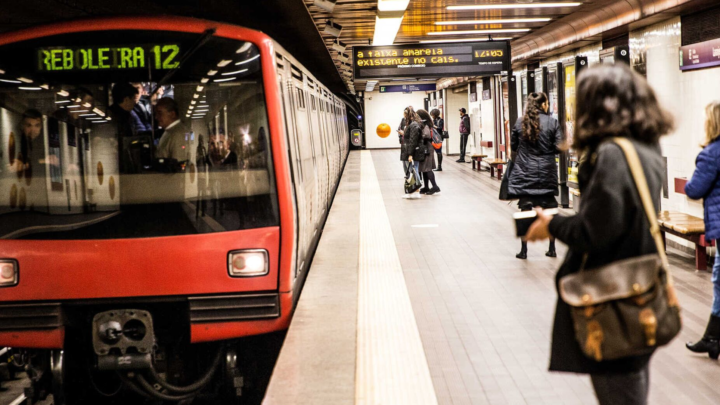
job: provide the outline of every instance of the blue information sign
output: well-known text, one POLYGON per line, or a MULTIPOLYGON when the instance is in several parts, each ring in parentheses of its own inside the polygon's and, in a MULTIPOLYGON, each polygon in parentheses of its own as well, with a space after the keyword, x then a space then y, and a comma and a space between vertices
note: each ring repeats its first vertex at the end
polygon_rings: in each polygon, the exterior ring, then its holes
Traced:
POLYGON ((383 93, 394 92, 411 93, 414 91, 436 91, 436 86, 435 82, 430 84, 403 85, 396 85, 380 86, 380 92, 383 93))

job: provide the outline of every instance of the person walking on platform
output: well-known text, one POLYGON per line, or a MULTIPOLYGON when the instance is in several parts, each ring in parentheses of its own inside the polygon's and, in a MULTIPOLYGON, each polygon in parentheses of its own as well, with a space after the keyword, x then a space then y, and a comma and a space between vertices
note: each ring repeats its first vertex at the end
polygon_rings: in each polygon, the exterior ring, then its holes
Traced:
MULTIPOLYGON (((575 319, 572 315, 570 305, 561 298, 559 284, 562 278, 585 269, 591 271, 622 260, 658 254, 657 240, 650 232, 648 212, 660 207, 660 198, 665 170, 658 138, 673 130, 672 119, 658 103, 654 92, 643 78, 622 64, 614 65, 599 65, 589 68, 579 76, 577 89, 576 124, 573 148, 588 157, 579 169, 578 177, 583 200, 578 213, 571 216, 550 216, 537 208, 538 217, 530 227, 526 236, 527 241, 543 240, 553 236, 569 246, 569 251, 556 276, 558 295, 552 335, 550 370, 590 374, 593 387, 601 405, 647 405, 649 389, 649 363, 652 353, 648 347, 642 355, 625 356, 608 361, 599 356, 603 347, 620 338, 606 334, 600 329, 588 335, 586 343, 582 347, 576 338, 575 319), (637 152, 653 207, 646 210, 623 149, 611 139, 616 137, 623 141, 628 140, 637 152), (595 353, 586 355, 583 348, 595 353)), ((668 306, 672 305, 668 292, 668 306)), ((593 328, 602 328, 597 322, 593 328)), ((658 331, 664 325, 657 325, 658 331)), ((623 283, 620 279, 612 282, 623 283)))
MULTIPOLYGON (((404 115, 407 125, 404 130, 403 143, 401 149, 401 160, 413 166, 413 170, 419 174, 419 164, 426 159, 423 144, 423 139, 422 122, 412 107, 408 106, 404 111, 404 115)), ((416 192, 411 194, 405 194, 403 198, 415 199, 420 198, 420 194, 416 192)))
POLYGON ((437 185, 435 179, 435 175, 433 171, 436 168, 435 163, 434 154, 430 151, 433 149, 431 145, 432 140, 433 120, 427 111, 421 109, 416 112, 421 121, 422 133, 423 150, 428 152, 424 159, 419 166, 419 170, 422 174, 425 187, 420 190, 420 194, 433 195, 439 194, 441 190, 437 185))
MULTIPOLYGON (((433 124, 438 133, 442 136, 444 129, 444 120, 440 116, 440 111, 437 109, 433 109, 430 113, 433 119, 433 124)), ((442 151, 442 147, 435 150, 438 159, 438 163, 436 171, 442 171, 442 162, 443 158, 442 151)))
MULTIPOLYGON (((556 158, 563 141, 562 131, 558 120, 548 113, 549 105, 547 95, 542 93, 530 93, 527 98, 527 104, 524 116, 519 117, 511 133, 511 147, 514 166, 508 181, 508 190, 510 194, 519 198, 518 206, 521 211, 529 211, 537 207, 546 209, 559 207, 556 198, 558 194, 558 172, 556 158)), ((555 240, 550 237, 549 248, 545 256, 556 257, 555 240)), ((527 259, 527 242, 522 241, 521 251, 515 256, 520 259, 527 259)))
POLYGON ((466 149, 471 127, 470 124, 470 120, 469 116, 466 112, 466 108, 459 108, 461 120, 459 125, 460 139, 460 158, 455 162, 466 162, 465 159, 466 149))
MULTIPOLYGON (((720 101, 716 101, 706 106, 705 134, 706 138, 702 150, 696 160, 696 169, 690 180, 685 187, 685 194, 692 199, 704 199, 704 209, 705 239, 710 240, 720 240, 720 141, 720 101)), ((712 273, 713 293, 714 298, 709 321, 703 336, 699 341, 687 343, 686 347, 690 350, 697 353, 707 353, 711 359, 718 359, 720 352, 720 249, 717 249, 712 273)))
MULTIPOLYGON (((407 125, 407 123, 405 118, 404 116, 401 120, 401 121, 397 130, 398 135, 399 139, 399 143, 401 148, 401 156, 402 154, 402 149, 404 134, 405 129, 407 125)), ((403 167, 404 173, 407 172, 408 162, 405 160, 403 160, 403 167)))

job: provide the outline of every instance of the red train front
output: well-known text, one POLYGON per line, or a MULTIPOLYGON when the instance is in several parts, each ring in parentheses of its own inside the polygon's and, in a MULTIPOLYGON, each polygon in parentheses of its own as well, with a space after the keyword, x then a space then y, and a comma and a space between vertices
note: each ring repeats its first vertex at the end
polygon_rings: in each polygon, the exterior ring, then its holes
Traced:
POLYGON ((177 400, 199 394, 218 369, 239 389, 232 362, 240 360, 234 347, 220 341, 281 330, 288 326, 299 281, 296 269, 298 250, 298 224, 295 195, 306 197, 293 182, 286 120, 281 85, 276 69, 278 46, 263 34, 242 28, 195 20, 168 18, 87 20, 27 30, 0 37, 0 218, 0 346, 30 349, 36 380, 36 397, 42 397, 42 390, 54 390, 57 403, 93 402, 97 394, 74 388, 70 384, 101 384, 100 393, 123 386, 158 399, 177 400))

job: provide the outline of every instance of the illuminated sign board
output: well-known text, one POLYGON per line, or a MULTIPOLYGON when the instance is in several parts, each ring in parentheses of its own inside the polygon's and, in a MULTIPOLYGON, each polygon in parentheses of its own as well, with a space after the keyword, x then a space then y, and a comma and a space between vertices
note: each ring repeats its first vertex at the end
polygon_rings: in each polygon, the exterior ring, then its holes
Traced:
POLYGON ((436 83, 428 83, 430 84, 406 85, 392 85, 380 86, 380 92, 383 93, 394 92, 411 93, 414 91, 436 91, 436 83))
POLYGON ((716 66, 720 66, 720 39, 717 39, 708 41, 684 46, 680 47, 680 69, 684 71, 689 70, 698 69, 716 66))
POLYGON ((493 41, 491 42, 463 43, 441 43, 424 46, 420 44, 381 46, 371 46, 353 47, 354 79, 380 79, 398 77, 438 77, 477 76, 498 74, 509 70, 510 64, 510 47, 506 41, 493 41))
POLYGON ((129 46, 102 46, 80 47, 55 47, 41 48, 37 50, 37 71, 57 72, 62 71, 104 70, 117 69, 145 69, 149 67, 159 70, 175 69, 179 67, 179 58, 180 46, 176 44, 151 44, 153 45, 129 46))

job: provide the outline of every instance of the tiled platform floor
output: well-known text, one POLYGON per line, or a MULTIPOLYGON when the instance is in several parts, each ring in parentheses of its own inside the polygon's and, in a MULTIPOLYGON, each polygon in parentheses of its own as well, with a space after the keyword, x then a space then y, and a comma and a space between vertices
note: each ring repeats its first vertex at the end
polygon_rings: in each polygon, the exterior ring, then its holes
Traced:
MULTIPOLYGON (((588 377, 547 371, 551 326, 556 296, 553 279, 566 249, 559 244, 559 259, 545 258, 543 244, 531 245, 527 262, 515 259, 520 242, 514 237, 511 215, 517 208, 497 199, 499 183, 486 172, 472 172, 471 165, 457 163, 451 158, 445 158, 444 171, 436 174, 442 194, 415 200, 402 199, 402 167, 397 150, 370 151, 379 183, 438 402, 444 404, 596 404, 588 377)), ((302 297, 276 370, 265 403, 352 403, 352 356, 356 349, 354 337, 357 302, 356 290, 349 291, 357 282, 357 220, 352 214, 358 211, 358 152, 352 152, 344 175, 350 182, 342 183, 302 297)), ((684 347, 684 342, 698 338, 703 332, 710 309, 712 292, 709 272, 695 272, 693 258, 671 250, 670 257, 683 310, 684 328, 677 339, 654 356, 651 367, 651 404, 720 404, 720 364, 703 356, 691 354, 684 347)))

